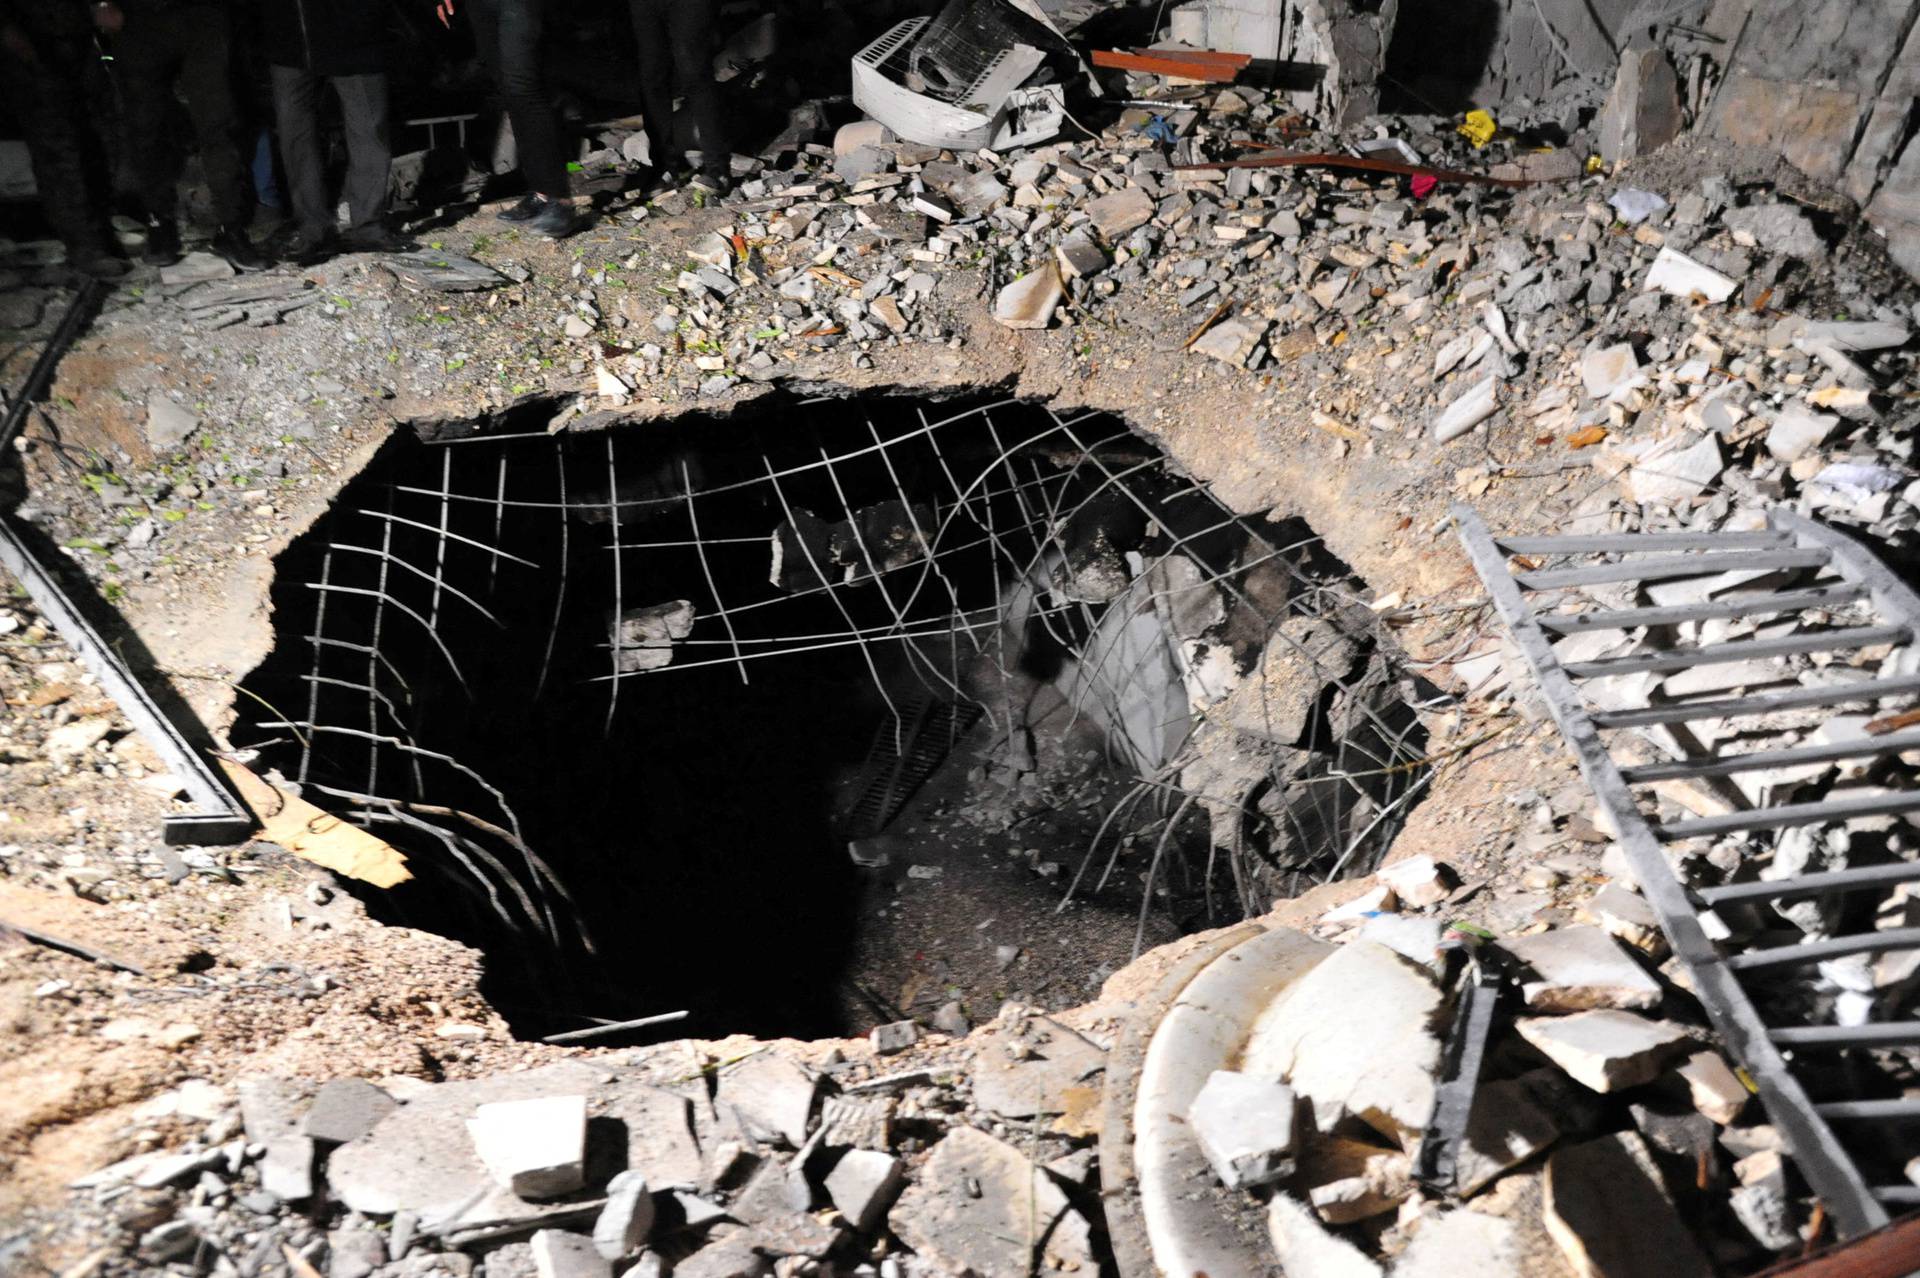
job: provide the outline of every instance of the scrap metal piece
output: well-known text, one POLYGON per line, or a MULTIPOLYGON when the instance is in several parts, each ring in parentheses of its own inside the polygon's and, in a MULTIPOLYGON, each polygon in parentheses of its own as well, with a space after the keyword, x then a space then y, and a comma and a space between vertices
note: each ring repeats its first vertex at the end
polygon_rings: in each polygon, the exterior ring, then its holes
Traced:
POLYGON ((192 800, 193 810, 167 815, 164 825, 165 840, 171 844, 230 845, 247 841, 256 826, 253 816, 220 780, 203 754, 163 711, 78 608, 64 587, 43 565, 17 531, 10 516, 0 515, 0 563, 25 589, 44 618, 57 630, 131 723, 166 762, 192 800))
POLYGON ((1442 1192, 1452 1192, 1456 1183, 1459 1154, 1466 1138, 1494 1016, 1507 983, 1500 950, 1491 945, 1467 955, 1459 980, 1460 998, 1442 1052, 1439 1075, 1436 1079, 1434 1110, 1420 1144, 1413 1177, 1423 1185, 1442 1192))

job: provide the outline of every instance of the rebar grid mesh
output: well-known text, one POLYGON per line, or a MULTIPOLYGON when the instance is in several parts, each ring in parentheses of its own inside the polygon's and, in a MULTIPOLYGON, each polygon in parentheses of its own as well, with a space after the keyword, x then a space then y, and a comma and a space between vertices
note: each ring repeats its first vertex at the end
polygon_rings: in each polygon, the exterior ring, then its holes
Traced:
MULTIPOLYGON (((1246 666, 1287 616, 1330 617, 1352 635, 1367 624, 1351 578, 1313 562, 1316 537, 1287 536, 1228 511, 1203 486, 1182 481, 1116 417, 1093 413, 1067 417, 1017 400, 879 422, 848 401, 811 401, 771 424, 636 427, 598 434, 476 436, 408 450, 342 500, 312 535, 313 570, 292 584, 304 601, 302 697, 254 721, 272 764, 359 823, 411 833, 410 846, 438 847, 514 929, 583 939, 565 885, 530 844, 504 783, 463 752, 466 720, 496 701, 602 694, 601 731, 614 725, 631 679, 726 674, 747 684, 780 666, 769 659, 854 651, 899 731, 905 671, 932 698, 978 703, 995 738, 1022 733, 1023 658, 1036 642, 1066 653, 1072 717, 1092 716, 1142 780, 1102 826, 1067 894, 1081 887, 1108 830, 1158 838, 1141 917, 1181 818, 1195 807, 1236 815, 1200 869, 1173 857, 1173 869, 1211 895, 1216 854, 1224 851, 1240 910, 1258 910, 1261 842, 1241 837, 1258 781, 1211 792, 1181 787, 1208 721, 1210 695, 1183 663, 1233 629, 1246 666), (1110 596, 1075 588, 1074 573, 1096 515, 1145 528, 1110 596), (1207 636, 1156 645, 1140 640, 1144 618, 1171 625, 1204 594, 1223 618, 1207 636), (1160 687, 1166 716, 1141 718, 1142 686, 1160 687)), ((1281 778, 1296 794, 1271 817, 1296 854, 1280 870, 1320 878, 1368 867, 1423 784, 1418 716, 1380 712, 1410 684, 1377 661, 1327 678, 1340 716, 1317 715, 1287 756, 1321 758, 1310 774, 1281 778), (1333 722, 1362 726, 1334 738, 1333 722)), ((1097 887, 1112 877, 1122 845, 1114 838, 1097 887)))

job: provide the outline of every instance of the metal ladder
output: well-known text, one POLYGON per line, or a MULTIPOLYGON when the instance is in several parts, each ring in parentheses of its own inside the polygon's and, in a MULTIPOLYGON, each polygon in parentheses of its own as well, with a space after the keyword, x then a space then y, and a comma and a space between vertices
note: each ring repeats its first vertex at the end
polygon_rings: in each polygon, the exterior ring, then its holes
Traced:
POLYGON ((1742 772, 1879 756, 1920 747, 1920 732, 1903 731, 1860 740, 1623 767, 1602 737, 1603 732, 1726 718, 1751 718, 1792 708, 1864 705, 1920 694, 1920 675, 1905 672, 1913 654, 1898 651, 1920 631, 1920 599, 1873 554, 1845 535, 1782 508, 1770 511, 1766 530, 1749 532, 1495 537, 1473 509, 1456 504, 1453 513, 1462 541, 1623 851, 1711 1020, 1758 1089, 1766 1110, 1842 1238, 1856 1236, 1889 1223, 1889 1207, 1920 1204, 1920 1186, 1871 1183, 1848 1149, 1861 1125, 1920 1124, 1920 1099, 1813 1101, 1794 1068, 1811 1053, 1920 1044, 1920 1018, 1862 1025, 1767 1025, 1750 991, 1772 976, 1842 955, 1920 950, 1920 928, 1894 928, 1756 949, 1714 942, 1714 909, 1880 890, 1920 880, 1920 860, 1769 879, 1690 889, 1679 876, 1665 848, 1693 840, 1920 810, 1920 789, 1859 798, 1771 805, 1665 822, 1644 816, 1634 790, 1663 780, 1725 778, 1742 772), (1576 683, 1621 674, 1679 671, 1719 663, 1876 646, 1896 646, 1873 677, 1860 682, 1678 703, 1592 710, 1576 683), (1876 623, 1769 639, 1731 640, 1563 664, 1548 636, 1675 626, 1693 621, 1793 614, 1858 601, 1871 603, 1876 623), (1755 570, 1787 581, 1785 588, 1742 590, 1728 597, 1666 606, 1606 608, 1582 596, 1580 611, 1537 611, 1529 594, 1755 570), (1509 566, 1511 556, 1540 557, 1541 565, 1509 566))

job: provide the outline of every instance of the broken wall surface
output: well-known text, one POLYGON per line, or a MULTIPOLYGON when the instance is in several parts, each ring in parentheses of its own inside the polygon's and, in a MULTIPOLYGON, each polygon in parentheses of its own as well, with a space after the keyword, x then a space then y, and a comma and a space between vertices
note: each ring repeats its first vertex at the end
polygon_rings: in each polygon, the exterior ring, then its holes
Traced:
POLYGON ((1610 81, 1636 0, 1507 0, 1501 4, 1485 0, 1480 5, 1430 6, 1403 15, 1390 63, 1392 74, 1428 102, 1451 108, 1545 98, 1576 77, 1603 84, 1610 81), (1555 50, 1556 37, 1566 56, 1555 50))
POLYGON ((1911 145, 1914 96, 1920 85, 1920 44, 1914 36, 1920 5, 1916 0, 1716 0, 1700 26, 1723 43, 1716 48, 1724 79, 1703 127, 1733 142, 1773 149, 1813 179, 1834 183, 1865 210, 1869 222, 1888 239, 1891 256, 1910 273, 1920 272, 1920 156, 1911 145))

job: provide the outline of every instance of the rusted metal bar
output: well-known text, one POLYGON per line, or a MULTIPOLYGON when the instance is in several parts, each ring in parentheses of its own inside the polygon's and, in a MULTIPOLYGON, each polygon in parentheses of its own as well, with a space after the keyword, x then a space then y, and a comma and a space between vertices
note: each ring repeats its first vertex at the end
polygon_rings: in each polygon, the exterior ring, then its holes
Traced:
POLYGON ((1346 168, 1408 176, 1425 176, 1448 182, 1480 184, 1509 188, 1522 188, 1540 184, 1540 180, 1498 178, 1487 175, 1381 159, 1332 153, 1289 153, 1267 154, 1248 158, 1171 166, 1174 171, 1198 171, 1224 169, 1294 167, 1323 167, 1346 168))
POLYGON ((1100 68, 1117 69, 1156 75, 1191 79, 1217 83, 1231 83, 1253 60, 1250 55, 1201 50, 1095 50, 1092 54, 1093 65, 1100 68))

